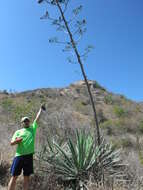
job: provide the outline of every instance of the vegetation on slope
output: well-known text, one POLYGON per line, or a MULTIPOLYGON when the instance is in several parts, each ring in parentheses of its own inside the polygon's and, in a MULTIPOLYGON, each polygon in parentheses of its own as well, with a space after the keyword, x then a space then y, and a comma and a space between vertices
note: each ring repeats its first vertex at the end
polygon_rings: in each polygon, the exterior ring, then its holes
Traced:
MULTIPOLYGON (((87 92, 84 81, 80 81, 66 88, 56 89, 41 89, 20 93, 10 93, 8 94, 0 93, 0 153, 5 152, 4 149, 7 149, 8 155, 3 155, 4 162, 10 165, 14 152, 8 143, 14 131, 21 127, 19 121, 22 116, 27 115, 32 119, 34 116, 39 106, 42 102, 46 102, 47 108, 47 112, 43 116, 40 122, 40 127, 37 136, 37 142, 36 144, 37 150, 40 150, 47 141, 47 137, 58 136, 66 140, 73 135, 76 128, 80 128, 92 131, 93 125, 92 110, 87 96, 87 92)), ((98 117, 101 129, 107 141, 112 143, 114 148, 121 148, 123 157, 132 167, 136 166, 136 171, 131 169, 135 176, 138 176, 138 180, 143 175, 142 166, 142 144, 143 122, 142 117, 143 109, 143 105, 132 101, 121 95, 117 95, 110 93, 95 82, 94 81, 90 81, 91 88, 95 102, 97 106, 98 117)), ((35 180, 40 180, 38 176, 35 180)))

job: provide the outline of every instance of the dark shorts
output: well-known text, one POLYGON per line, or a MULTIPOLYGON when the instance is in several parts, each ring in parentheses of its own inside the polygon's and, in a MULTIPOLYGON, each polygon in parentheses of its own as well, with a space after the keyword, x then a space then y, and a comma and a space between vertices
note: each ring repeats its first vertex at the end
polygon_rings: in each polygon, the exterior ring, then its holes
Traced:
POLYGON ((18 156, 14 158, 11 168, 11 171, 10 171, 13 177, 14 176, 19 176, 23 170, 23 175, 26 176, 31 176, 29 175, 33 174, 34 170, 33 172, 33 154, 29 154, 29 155, 18 156))

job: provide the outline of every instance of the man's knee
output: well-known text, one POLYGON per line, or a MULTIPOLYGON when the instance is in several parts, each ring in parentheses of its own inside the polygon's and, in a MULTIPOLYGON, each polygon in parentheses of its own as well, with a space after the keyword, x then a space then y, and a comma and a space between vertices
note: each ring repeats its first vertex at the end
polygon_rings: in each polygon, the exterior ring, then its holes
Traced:
POLYGON ((16 182, 16 181, 18 177, 19 176, 12 176, 12 181, 15 182, 16 182))
POLYGON ((29 181, 30 176, 24 176, 24 181, 29 181))

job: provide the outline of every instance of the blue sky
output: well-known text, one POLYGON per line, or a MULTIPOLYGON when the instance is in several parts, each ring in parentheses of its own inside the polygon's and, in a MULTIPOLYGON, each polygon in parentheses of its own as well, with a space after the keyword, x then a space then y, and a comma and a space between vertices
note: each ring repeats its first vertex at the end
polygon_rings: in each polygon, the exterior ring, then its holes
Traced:
MULTIPOLYGON (((143 0, 92 0, 88 1, 76 0, 78 1, 71 0, 70 10, 81 3, 83 4, 84 8, 81 16, 85 17, 87 21, 87 26, 88 30, 81 43, 82 48, 90 43, 96 48, 90 53, 85 65, 86 72, 89 79, 96 80, 102 85, 112 92, 124 94, 127 97, 137 101, 143 101, 143 90, 142 86, 143 78, 143 24, 143 0)), ((0 83, 0 89, 12 89, 19 91, 44 87, 63 87, 68 85, 71 83, 82 79, 78 65, 74 65, 67 63, 66 57, 68 56, 61 52, 61 46, 52 45, 47 42, 49 38, 56 35, 54 28, 47 20, 42 21, 40 18, 46 10, 46 6, 37 4, 35 0, 13 0, 11 1, 1 1, 0 4, 0 83)))

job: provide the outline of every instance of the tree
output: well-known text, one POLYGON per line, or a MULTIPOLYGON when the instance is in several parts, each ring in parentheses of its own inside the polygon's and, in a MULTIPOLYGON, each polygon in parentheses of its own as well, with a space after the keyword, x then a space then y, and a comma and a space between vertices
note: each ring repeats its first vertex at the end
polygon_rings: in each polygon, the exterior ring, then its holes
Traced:
MULTIPOLYGON (((56 28, 57 31, 61 31, 68 35, 68 40, 66 41, 59 41, 57 37, 54 37, 49 40, 50 43, 57 43, 62 44, 65 46, 63 50, 65 52, 73 52, 76 57, 76 61, 79 65, 81 70, 82 75, 84 79, 88 92, 92 107, 94 116, 95 124, 95 142, 96 140, 96 135, 97 137, 97 141, 99 146, 101 142, 99 123, 98 122, 97 113, 93 97, 86 73, 84 67, 84 61, 85 61, 88 54, 92 48, 92 46, 88 46, 85 50, 83 54, 79 53, 78 46, 79 43, 81 38, 86 31, 86 20, 84 19, 80 20, 79 21, 78 16, 82 9, 82 5, 81 5, 72 11, 73 15, 69 20, 66 16, 66 14, 70 0, 38 0, 39 5, 40 4, 45 2, 48 6, 52 6, 57 12, 58 16, 54 18, 50 16, 49 10, 47 10, 45 14, 40 18, 43 19, 49 19, 56 28)), ((75 62, 75 60, 73 61, 72 57, 68 57, 68 61, 71 63, 75 62)))

